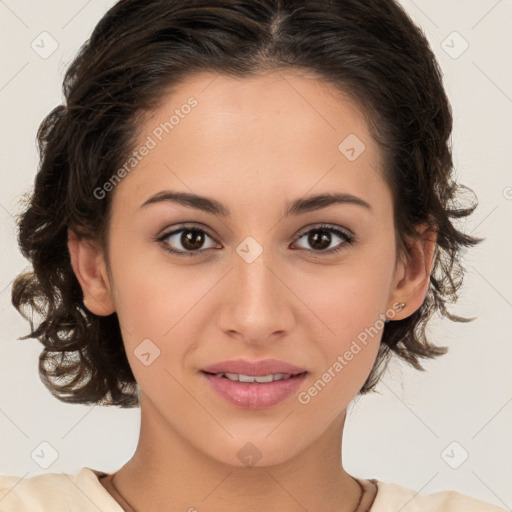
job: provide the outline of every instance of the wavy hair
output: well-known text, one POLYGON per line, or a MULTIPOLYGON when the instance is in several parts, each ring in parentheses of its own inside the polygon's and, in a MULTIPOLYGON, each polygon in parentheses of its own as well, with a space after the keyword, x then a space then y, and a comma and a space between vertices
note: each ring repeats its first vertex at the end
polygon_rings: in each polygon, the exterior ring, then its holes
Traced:
POLYGON ((424 34, 394 0, 120 0, 103 16, 68 68, 63 83, 64 102, 48 114, 37 131, 40 161, 33 191, 18 219, 18 242, 23 254, 33 267, 15 278, 11 302, 30 323, 30 333, 20 339, 37 338, 44 347, 38 361, 41 380, 54 396, 64 402, 132 407, 138 406, 137 384, 126 357, 117 314, 102 317, 91 314, 83 304, 82 291, 71 266, 67 245, 68 227, 85 237, 104 241, 111 208, 110 193, 100 200, 92 192, 103 185, 132 153, 142 118, 158 106, 172 88, 197 71, 247 77, 271 70, 290 68, 308 71, 352 98, 361 109, 385 159, 384 173, 394 199, 394 220, 398 243, 404 250, 406 237, 417 236, 415 227, 426 222, 438 233, 428 292, 421 307, 409 317, 385 324, 377 360, 360 394, 373 390, 393 354, 422 371, 421 359, 437 357, 448 350, 427 340, 426 326, 434 311, 455 321, 468 321, 447 311, 447 305, 456 301, 464 273, 459 252, 481 241, 458 230, 454 222, 471 214, 477 203, 464 207, 460 198, 461 186, 455 182, 450 141, 453 120, 438 64, 424 34))

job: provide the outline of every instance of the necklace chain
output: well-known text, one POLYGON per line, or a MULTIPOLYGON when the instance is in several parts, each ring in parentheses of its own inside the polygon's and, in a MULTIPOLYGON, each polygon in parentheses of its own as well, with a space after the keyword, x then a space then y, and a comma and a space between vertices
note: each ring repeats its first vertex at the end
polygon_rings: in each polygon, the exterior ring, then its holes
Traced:
MULTIPOLYGON (((116 473, 112 473, 114 474, 107 476, 108 479, 110 476, 110 483, 114 491, 117 496, 122 502, 123 508, 128 507, 128 512, 138 512, 121 494, 115 485, 114 480, 116 473)), ((355 479, 360 488, 361 492, 360 496, 356 505, 353 512, 368 512, 373 504, 371 502, 369 506, 366 510, 359 510, 366 492, 364 487, 358 479, 355 479)), ((374 485, 376 484, 373 482, 371 483, 374 485)))

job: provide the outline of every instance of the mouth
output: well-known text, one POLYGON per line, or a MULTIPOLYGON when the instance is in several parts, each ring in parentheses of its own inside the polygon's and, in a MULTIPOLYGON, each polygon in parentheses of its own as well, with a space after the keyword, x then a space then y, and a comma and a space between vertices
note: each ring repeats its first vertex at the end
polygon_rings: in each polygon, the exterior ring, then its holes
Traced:
POLYGON ((283 361, 275 359, 254 360, 236 359, 232 359, 207 366, 201 369, 205 372, 212 374, 223 374, 230 378, 229 375, 241 375, 245 377, 263 377, 271 375, 278 375, 282 374, 284 376, 291 375, 291 376, 305 372, 305 369, 283 361))
POLYGON ((233 373, 223 372, 219 372, 215 373, 203 371, 203 373, 221 378, 226 378, 232 381, 247 383, 258 383, 263 384, 277 381, 286 380, 300 376, 306 373, 306 371, 294 374, 286 373, 276 373, 265 375, 249 375, 233 373))
POLYGON ((200 373, 207 382, 211 390, 229 404, 248 409, 266 409, 282 402, 296 393, 306 377, 308 371, 303 371, 296 373, 272 373, 264 375, 251 375, 227 372, 208 372, 201 369, 200 373))

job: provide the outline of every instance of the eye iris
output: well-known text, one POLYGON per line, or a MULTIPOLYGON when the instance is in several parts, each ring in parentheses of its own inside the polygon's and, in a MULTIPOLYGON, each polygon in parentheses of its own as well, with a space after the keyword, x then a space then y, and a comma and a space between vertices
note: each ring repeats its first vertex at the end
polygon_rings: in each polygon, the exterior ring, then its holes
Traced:
POLYGON ((324 250, 329 247, 331 241, 331 237, 328 231, 314 230, 308 238, 310 245, 314 248, 318 250, 324 250), (321 242, 327 242, 326 245, 321 242), (317 244, 321 245, 319 248, 317 244))
POLYGON ((204 234, 199 231, 195 230, 189 230, 187 231, 183 231, 181 238, 181 242, 184 247, 192 251, 199 249, 203 245, 204 241, 204 234))

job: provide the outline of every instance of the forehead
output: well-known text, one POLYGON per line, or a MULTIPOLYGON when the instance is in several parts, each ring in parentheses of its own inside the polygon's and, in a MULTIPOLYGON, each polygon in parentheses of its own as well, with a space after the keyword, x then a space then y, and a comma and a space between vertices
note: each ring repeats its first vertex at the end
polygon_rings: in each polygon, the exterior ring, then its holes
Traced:
POLYGON ((349 97, 330 84, 304 72, 280 71, 242 78, 210 73, 200 73, 190 76, 172 89, 160 105, 143 124, 135 150, 147 144, 149 148, 124 181, 132 183, 132 189, 140 196, 152 194, 165 187, 210 195, 212 190, 224 195, 236 191, 256 198, 303 195, 314 187, 316 193, 338 188, 350 193, 371 193, 382 187, 380 151, 370 134, 363 113, 349 97))
POLYGON ((352 132, 371 144, 363 114, 346 92, 339 90, 319 77, 302 71, 282 70, 244 78, 210 73, 196 73, 177 85, 145 124, 145 132, 157 130, 159 125, 170 120, 174 112, 180 114, 172 128, 173 135, 179 138, 189 136, 192 130, 198 143, 205 149, 229 138, 247 141, 242 150, 248 151, 258 143, 264 143, 262 150, 268 151, 274 149, 277 157, 280 148, 308 140, 305 150, 311 147, 338 151, 337 139, 352 132), (193 100, 196 105, 190 109, 185 104, 193 100), (277 130, 280 137, 275 137, 277 130))

